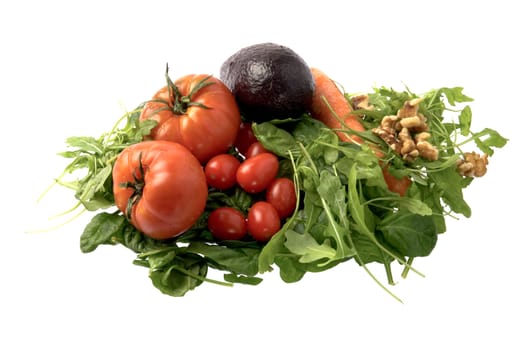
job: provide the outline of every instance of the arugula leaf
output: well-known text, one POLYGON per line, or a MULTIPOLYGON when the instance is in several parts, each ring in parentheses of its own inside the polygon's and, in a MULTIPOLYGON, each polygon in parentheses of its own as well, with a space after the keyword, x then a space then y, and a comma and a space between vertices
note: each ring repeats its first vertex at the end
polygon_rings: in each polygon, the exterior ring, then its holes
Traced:
POLYGON ((471 134, 476 144, 481 151, 491 156, 494 152, 492 147, 502 148, 506 144, 508 140, 502 136, 496 131, 489 128, 485 128, 480 132, 471 134))
POLYGON ((437 90, 436 93, 437 95, 443 94, 445 95, 448 102, 451 106, 455 106, 457 102, 458 103, 468 102, 475 101, 470 97, 468 96, 463 93, 463 87, 458 87, 448 88, 444 87, 442 88, 437 90))
MULTIPOLYGON (((288 230, 286 233, 286 241, 284 244, 291 252, 299 256, 299 262, 304 263, 310 263, 316 261, 323 260, 323 263, 327 263, 337 258, 337 251, 331 247, 330 243, 327 238, 322 244, 318 244, 316 240, 311 235, 306 232, 301 234, 293 230, 288 230)), ((322 265, 321 262, 318 263, 322 265)))
POLYGON ((113 165, 119 153, 129 145, 142 141, 144 136, 148 135, 156 124, 154 120, 139 121, 142 106, 125 114, 119 120, 110 132, 104 133, 98 138, 83 136, 70 137, 66 139, 66 144, 73 149, 58 154, 72 160, 66 167, 55 183, 75 190, 75 198, 89 211, 94 211, 111 207, 114 203, 111 174, 113 165), (65 176, 79 173, 80 178, 73 180, 66 181, 65 176))
POLYGON ((449 167, 441 170, 432 172, 428 174, 429 179, 432 180, 436 187, 436 190, 440 191, 442 199, 450 208, 451 210, 468 218, 471 216, 471 208, 465 200, 463 196, 463 179, 459 173, 452 167, 449 167))
MULTIPOLYGON (((100 245, 122 245, 137 254, 134 264, 148 268, 152 284, 164 294, 181 297, 204 282, 230 286, 234 283, 257 285, 263 280, 257 275, 271 271, 277 266, 282 280, 289 283, 301 280, 306 273, 323 271, 349 260, 354 260, 383 288, 391 294, 370 271, 366 265, 374 262, 384 265, 389 283, 393 284, 391 262, 396 261, 405 266, 402 276, 411 268, 414 257, 429 256, 437 243, 437 235, 446 231, 445 217, 453 212, 469 218, 471 210, 462 192, 474 180, 461 176, 455 168, 462 158, 464 146, 473 144, 481 151, 492 157, 495 148, 502 148, 509 141, 493 129, 486 128, 479 132, 471 130, 473 115, 470 106, 461 104, 473 101, 460 87, 434 89, 420 96, 408 90, 399 91, 381 86, 369 94, 369 102, 375 108, 358 110, 368 131, 358 134, 370 144, 358 145, 340 142, 335 132, 307 114, 295 119, 279 120, 253 124, 253 132, 264 147, 280 157, 279 176, 293 177, 298 190, 298 204, 292 216, 287 218, 282 228, 265 244, 249 240, 233 241, 216 241, 207 227, 207 219, 211 210, 223 206, 234 207, 246 213, 254 201, 261 199, 261 195, 252 196, 238 188, 226 191, 210 190, 205 210, 195 225, 182 235, 173 239, 160 241, 149 238, 137 230, 122 214, 102 212, 94 216, 80 237, 81 252, 92 252, 100 245), (432 161, 421 159, 406 161, 369 130, 380 125, 383 116, 395 115, 405 102, 417 97, 423 97, 418 110, 427 118, 431 142, 439 149, 439 159, 432 161), (383 169, 386 164, 390 173, 398 177, 408 176, 413 182, 404 197, 389 191, 383 175, 383 169), (224 281, 211 280, 207 276, 209 268, 223 271, 224 281), (455 115, 456 119, 445 121, 445 115, 455 115), (385 155, 380 160, 375 153, 379 150, 385 155)), ((75 196, 81 206, 90 212, 114 207, 111 172, 116 157, 126 146, 142 141, 155 125, 154 121, 139 122, 142 105, 133 111, 124 115, 111 130, 97 138, 79 136, 66 139, 69 149, 59 154, 71 161, 56 182, 75 191, 75 196)))
POLYGON ((470 106, 466 106, 466 107, 462 109, 458 117, 460 129, 461 131, 461 135, 466 136, 469 134, 472 120, 472 112, 470 106))

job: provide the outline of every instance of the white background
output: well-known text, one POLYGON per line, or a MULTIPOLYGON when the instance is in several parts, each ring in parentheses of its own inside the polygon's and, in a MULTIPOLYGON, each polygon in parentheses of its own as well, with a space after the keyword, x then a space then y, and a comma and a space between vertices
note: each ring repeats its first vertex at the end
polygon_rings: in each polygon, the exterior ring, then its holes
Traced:
MULTIPOLYGON (((252 349, 283 348, 304 349, 356 348, 423 349, 464 348, 523 349, 524 278, 523 178, 519 167, 523 164, 524 89, 523 23, 515 1, 456 1, 360 1, 356 2, 314 1, 289 2, 268 0, 255 2, 205 1, 84 2, 30 1, 3 2, 0 6, 1 199, 3 205, 0 247, 0 349, 107 349, 175 348, 252 349), (277 273, 269 273, 258 287, 238 286, 228 288, 205 284, 181 299, 164 296, 151 285, 145 269, 132 265, 133 255, 120 247, 103 247, 88 255, 79 251, 79 237, 90 215, 50 232, 29 233, 61 223, 47 218, 75 204, 71 192, 55 187, 38 205, 35 200, 67 163, 55 154, 63 150, 65 137, 76 135, 96 136, 110 128, 123 111, 147 99, 163 84, 165 64, 170 63, 172 79, 190 73, 218 74, 221 63, 239 48, 267 40, 288 46, 300 54, 312 66, 319 67, 352 92, 367 91, 377 84, 402 89, 404 83, 417 93, 444 86, 463 86, 467 95, 473 96, 474 129, 495 128, 511 141, 491 159, 487 176, 475 181, 465 194, 474 212, 470 219, 449 220, 448 228, 430 257, 416 260, 415 267, 427 275, 424 279, 412 273, 405 281, 398 277, 399 267, 394 267, 398 284, 391 289, 404 301, 402 305, 386 294, 353 261, 323 273, 309 275, 295 285, 281 282, 277 273)), ((382 278, 382 268, 373 270, 382 278)))

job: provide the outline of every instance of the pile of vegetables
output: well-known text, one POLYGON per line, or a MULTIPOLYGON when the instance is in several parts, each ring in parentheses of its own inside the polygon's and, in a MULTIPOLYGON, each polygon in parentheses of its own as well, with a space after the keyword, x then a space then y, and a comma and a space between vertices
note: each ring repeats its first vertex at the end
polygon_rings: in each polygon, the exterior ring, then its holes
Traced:
POLYGON ((423 94, 380 87, 363 96, 344 93, 320 70, 311 68, 315 89, 303 111, 295 115, 254 121, 238 107, 236 97, 220 79, 205 75, 188 75, 172 82, 166 68, 166 84, 153 97, 120 118, 112 129, 98 137, 81 136, 67 138, 68 150, 59 154, 72 160, 55 182, 73 190, 80 209, 95 213, 80 237, 81 252, 89 253, 101 245, 121 245, 136 253, 134 264, 147 268, 153 285, 167 295, 180 296, 206 282, 230 286, 239 283, 255 285, 261 282, 264 273, 278 269, 283 282, 297 282, 308 272, 320 272, 352 259, 390 293, 381 280, 371 274, 368 265, 374 262, 385 266, 387 284, 394 284, 392 262, 403 265, 402 277, 412 270, 415 258, 428 256, 436 245, 439 234, 446 232, 446 217, 458 214, 468 218, 472 212, 462 192, 476 176, 483 175, 495 148, 503 147, 507 140, 493 129, 471 130, 472 111, 467 103, 473 101, 458 87, 435 89, 423 94), (424 121, 425 131, 405 128, 406 118, 417 117, 424 121), (428 160, 419 146, 425 140, 436 156, 428 160), (224 272, 222 280, 208 278, 209 268, 224 272), (414 146, 409 152, 401 152, 409 143, 414 146), (473 173, 480 166, 484 172, 473 173))

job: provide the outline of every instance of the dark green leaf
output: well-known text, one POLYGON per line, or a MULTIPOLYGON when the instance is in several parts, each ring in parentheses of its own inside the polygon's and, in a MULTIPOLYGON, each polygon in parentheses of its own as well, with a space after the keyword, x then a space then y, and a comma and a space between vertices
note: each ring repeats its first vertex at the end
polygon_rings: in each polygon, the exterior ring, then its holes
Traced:
POLYGON ((254 133, 257 138, 263 145, 266 149, 282 157, 288 158, 289 156, 288 152, 293 150, 297 148, 296 141, 292 135, 286 131, 278 127, 270 122, 263 122, 265 123, 258 124, 254 123, 252 127, 254 133))
POLYGON ((450 208, 453 211, 457 213, 462 214, 466 217, 471 217, 471 209, 463 197, 462 177, 453 167, 449 167, 442 170, 429 173, 429 178, 435 183, 437 187, 435 190, 441 191, 443 200, 450 208))
POLYGON ((317 120, 310 117, 305 117, 300 120, 295 126, 292 131, 292 134, 296 141, 305 145, 311 144, 314 140, 318 140, 322 130, 328 128, 323 123, 317 120))
POLYGON ((263 281, 262 278, 251 276, 240 275, 232 273, 227 273, 229 274, 224 274, 224 280, 228 282, 234 283, 238 283, 250 285, 257 285, 263 281))
POLYGON ((353 234, 352 239, 356 252, 357 252, 355 261, 360 264, 367 264, 373 262, 383 263, 383 264, 391 262, 393 258, 385 254, 382 250, 378 245, 375 240, 372 240, 367 236, 360 234, 353 234))
POLYGON ((174 260, 174 264, 167 265, 160 269, 150 270, 150 274, 149 276, 154 286, 159 289, 162 293, 172 296, 180 297, 185 295, 188 291, 192 290, 203 282, 206 278, 208 265, 206 263, 202 258, 189 254, 188 254, 182 258, 184 259, 174 260))
POLYGON ((291 255, 279 255, 275 257, 275 263, 279 268, 280 272, 280 276, 283 281, 289 283, 293 283, 298 281, 302 279, 306 272, 305 265, 298 262, 298 257, 294 256, 290 254, 291 255))
POLYGON ((80 238, 80 248, 83 253, 93 252, 100 244, 116 244, 111 238, 120 234, 125 223, 126 219, 122 216, 103 212, 95 215, 85 228, 80 238))
POLYGON ((164 267, 167 266, 172 263, 176 256, 176 252, 175 248, 170 250, 162 250, 155 254, 148 255, 147 258, 149 265, 150 268, 156 270, 164 267))
POLYGON ((276 256, 288 250, 284 247, 285 237, 285 233, 287 229, 286 225, 270 239, 262 249, 259 256, 258 266, 260 274, 271 270, 271 265, 274 263, 276 256))
POLYGON ((207 244, 200 242, 193 242, 187 247, 187 251, 204 256, 207 259, 211 260, 213 265, 217 268, 238 274, 242 274, 250 276, 256 275, 259 270, 258 265, 259 249, 247 247, 241 247, 235 248, 212 244, 207 244))
POLYGON ((426 256, 430 254, 437 242, 437 234, 435 225, 432 216, 424 216, 413 214, 408 212, 398 211, 386 217, 378 224, 377 228, 383 235, 385 241, 403 256, 411 257, 426 256))

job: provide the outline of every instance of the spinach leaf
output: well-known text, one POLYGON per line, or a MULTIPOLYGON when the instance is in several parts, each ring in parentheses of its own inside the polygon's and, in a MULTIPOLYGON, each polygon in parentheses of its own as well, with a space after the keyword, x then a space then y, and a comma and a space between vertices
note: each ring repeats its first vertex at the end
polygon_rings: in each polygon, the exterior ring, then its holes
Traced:
POLYGON ((437 243, 437 231, 434 221, 431 216, 424 216, 411 213, 407 211, 397 211, 387 216, 377 224, 377 228, 382 234, 385 241, 403 256, 412 257, 419 257, 429 255, 437 243))
POLYGON ((93 252, 100 244, 117 244, 112 238, 121 232, 125 224, 126 220, 123 216, 102 212, 93 217, 91 221, 86 226, 80 238, 80 248, 83 253, 93 252))
POLYGON ((211 265, 218 269, 228 271, 237 274, 252 276, 258 274, 258 261, 260 249, 253 247, 231 247, 214 244, 208 244, 201 242, 192 242, 185 250, 192 253, 201 255, 207 259, 211 265))
POLYGON ((165 294, 178 297, 183 296, 189 291, 194 289, 205 281, 208 269, 208 266, 204 259, 197 255, 191 254, 184 254, 172 260, 172 264, 164 264, 162 267, 150 270, 149 276, 154 286, 165 294))
POLYGON ((253 276, 247 276, 239 274, 231 273, 226 273, 228 274, 224 274, 224 280, 228 282, 234 283, 238 283, 250 285, 257 285, 262 282, 262 278, 257 277, 253 276))
POLYGON ((270 122, 265 122, 260 124, 254 123, 252 126, 254 133, 259 142, 261 142, 266 149, 281 157, 289 158, 289 151, 293 152, 298 150, 297 147, 297 143, 294 137, 288 132, 270 122))

